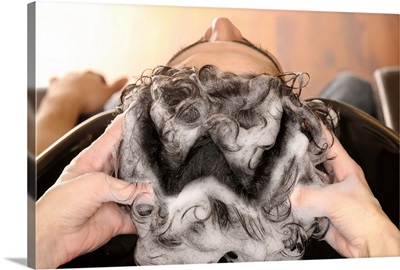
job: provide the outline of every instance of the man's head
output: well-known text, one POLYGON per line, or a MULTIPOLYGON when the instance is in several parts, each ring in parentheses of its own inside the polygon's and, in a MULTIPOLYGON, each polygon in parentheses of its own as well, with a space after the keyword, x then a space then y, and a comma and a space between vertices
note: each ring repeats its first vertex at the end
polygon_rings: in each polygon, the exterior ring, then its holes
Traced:
MULTIPOLYGON (((298 185, 326 185, 330 179, 319 168, 325 160, 328 146, 321 129, 321 120, 332 127, 332 112, 319 101, 302 102, 281 77, 262 74, 237 75, 231 72, 224 72, 209 64, 200 68, 192 67, 176 68, 160 67, 152 74, 127 87, 124 92, 120 109, 125 112, 124 134, 116 155, 116 176, 129 182, 148 181, 152 183, 156 196, 154 201, 147 201, 143 198, 136 198, 130 211, 139 236, 135 254, 136 261, 140 264, 161 264, 217 262, 224 258, 230 261, 253 261, 298 258, 303 254, 305 241, 310 237, 320 237, 327 229, 326 219, 292 211, 289 196, 298 185)), ((291 79, 302 78, 303 74, 294 74, 291 79)))

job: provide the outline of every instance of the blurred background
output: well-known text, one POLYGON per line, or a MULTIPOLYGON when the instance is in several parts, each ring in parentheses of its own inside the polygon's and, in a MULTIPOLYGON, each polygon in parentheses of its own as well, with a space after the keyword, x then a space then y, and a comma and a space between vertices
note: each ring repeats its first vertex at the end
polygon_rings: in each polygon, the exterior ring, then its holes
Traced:
POLYGON ((219 16, 228 17, 241 31, 244 37, 275 55, 281 63, 285 71, 305 71, 311 75, 311 83, 302 93, 302 98, 315 97, 329 81, 340 71, 351 70, 371 82, 374 70, 386 66, 399 66, 399 14, 370 14, 366 13, 298 11, 222 8, 152 6, 119 4, 69 3, 36 2, 36 87, 46 87, 50 78, 56 76, 62 76, 71 71, 93 70, 102 73, 108 82, 123 76, 138 76, 145 70, 167 62, 171 56, 181 48, 198 40, 211 24, 213 19, 219 16))

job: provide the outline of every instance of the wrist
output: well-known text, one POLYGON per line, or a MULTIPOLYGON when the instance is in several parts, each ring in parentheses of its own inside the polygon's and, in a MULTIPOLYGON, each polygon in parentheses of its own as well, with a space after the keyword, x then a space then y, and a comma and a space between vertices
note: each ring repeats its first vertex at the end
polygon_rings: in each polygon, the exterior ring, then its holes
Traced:
POLYGON ((56 268, 63 263, 62 253, 60 250, 60 241, 58 241, 57 237, 58 236, 54 234, 55 230, 51 226, 51 221, 46 218, 45 216, 41 215, 39 203, 36 208, 36 217, 37 215, 36 224, 36 268, 40 269, 43 268, 56 268))
POLYGON ((40 230, 36 230, 36 268, 41 269, 53 268, 57 268, 57 267, 62 264, 60 263, 61 259, 58 259, 57 252, 55 252, 56 240, 49 235, 48 233, 40 232, 40 230))
POLYGON ((378 223, 377 229, 372 233, 366 243, 365 247, 363 251, 363 257, 391 257, 400 256, 400 232, 396 226, 392 223, 386 215, 382 213, 383 215, 378 223))

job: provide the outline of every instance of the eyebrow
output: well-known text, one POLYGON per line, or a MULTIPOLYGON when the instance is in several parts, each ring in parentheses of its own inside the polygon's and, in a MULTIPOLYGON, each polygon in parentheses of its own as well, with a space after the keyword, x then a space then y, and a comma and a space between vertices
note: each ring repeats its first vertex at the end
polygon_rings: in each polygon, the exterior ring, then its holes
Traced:
MULTIPOLYGON (((259 47, 258 47, 248 40, 244 38, 242 39, 244 40, 234 40, 230 42, 232 42, 241 44, 246 46, 254 50, 255 50, 268 58, 274 65, 278 71, 282 72, 282 71, 279 66, 274 59, 270 56, 268 52, 259 47)), ((210 41, 206 40, 203 40, 203 38, 201 38, 201 39, 181 49, 171 57, 167 64, 169 66, 171 62, 186 51, 200 44, 206 43, 210 41)))

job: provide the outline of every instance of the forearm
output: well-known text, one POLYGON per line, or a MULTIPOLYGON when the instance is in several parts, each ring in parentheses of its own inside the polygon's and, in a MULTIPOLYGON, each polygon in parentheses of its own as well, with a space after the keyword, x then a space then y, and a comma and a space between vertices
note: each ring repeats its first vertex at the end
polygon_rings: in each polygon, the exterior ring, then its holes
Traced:
POLYGON ((77 102, 67 97, 49 97, 45 96, 37 113, 37 120, 36 124, 37 132, 37 154, 39 154, 76 125, 80 112, 79 106, 77 106, 77 102))

